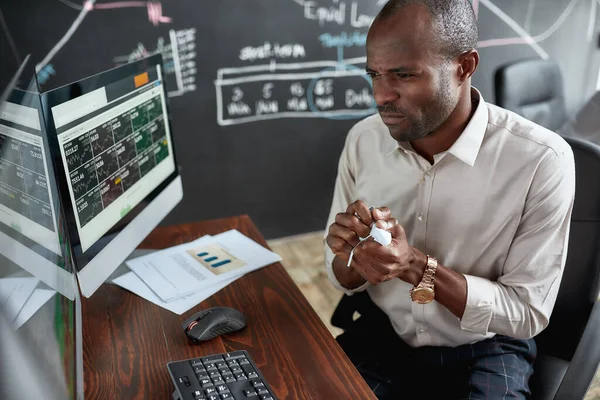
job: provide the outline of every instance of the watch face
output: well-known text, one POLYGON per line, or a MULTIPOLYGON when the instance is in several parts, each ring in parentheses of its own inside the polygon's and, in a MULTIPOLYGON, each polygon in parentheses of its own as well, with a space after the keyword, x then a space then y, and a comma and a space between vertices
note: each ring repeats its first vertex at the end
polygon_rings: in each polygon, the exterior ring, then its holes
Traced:
POLYGON ((414 302, 415 302, 419 304, 426 304, 434 300, 434 292, 432 289, 426 288, 419 288, 414 290, 413 291, 411 295, 411 296, 414 302))

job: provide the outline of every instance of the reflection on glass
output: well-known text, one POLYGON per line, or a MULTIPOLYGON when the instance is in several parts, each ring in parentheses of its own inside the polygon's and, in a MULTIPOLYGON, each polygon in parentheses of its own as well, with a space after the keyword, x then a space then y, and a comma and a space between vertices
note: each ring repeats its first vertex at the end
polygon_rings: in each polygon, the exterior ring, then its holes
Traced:
POLYGON ((41 103, 35 78, 28 80, 25 76, 34 76, 30 67, 16 74, 15 85, 1 88, 0 115, 0 381, 0 399, 38 398, 49 399, 66 399, 80 397, 81 387, 80 381, 81 355, 76 353, 76 304, 78 300, 67 249, 68 243, 62 224, 62 213, 44 129, 41 103))

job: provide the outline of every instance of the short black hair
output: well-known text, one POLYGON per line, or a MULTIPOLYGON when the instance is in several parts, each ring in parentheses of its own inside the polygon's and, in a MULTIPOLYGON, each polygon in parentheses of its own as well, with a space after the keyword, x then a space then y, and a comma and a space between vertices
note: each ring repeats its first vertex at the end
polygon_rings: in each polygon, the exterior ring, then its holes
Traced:
POLYGON ((394 15, 408 5, 419 4, 426 6, 430 13, 439 41, 439 49, 443 56, 447 58, 453 58, 465 52, 476 49, 478 41, 478 26, 476 17, 472 6, 469 0, 390 0, 382 9, 376 19, 386 19, 394 15))

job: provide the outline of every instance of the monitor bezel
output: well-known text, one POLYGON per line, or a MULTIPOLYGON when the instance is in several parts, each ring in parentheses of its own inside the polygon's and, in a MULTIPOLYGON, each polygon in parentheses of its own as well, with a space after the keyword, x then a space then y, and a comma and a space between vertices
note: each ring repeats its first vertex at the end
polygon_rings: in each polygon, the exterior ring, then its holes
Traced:
POLYGON ((179 177, 179 172, 173 136, 171 110, 161 54, 155 54, 139 60, 90 76, 44 93, 42 95, 43 116, 45 120, 52 163, 57 176, 56 180, 61 202, 63 206, 76 271, 82 271, 93 259, 97 255, 113 241, 124 228, 128 225, 166 188, 179 177), (57 131, 51 111, 53 107, 125 78, 135 76, 160 65, 162 85, 167 113, 165 120, 169 130, 175 170, 162 182, 143 200, 134 207, 87 250, 83 252, 75 216, 75 211, 69 193, 69 188, 61 154, 57 131))

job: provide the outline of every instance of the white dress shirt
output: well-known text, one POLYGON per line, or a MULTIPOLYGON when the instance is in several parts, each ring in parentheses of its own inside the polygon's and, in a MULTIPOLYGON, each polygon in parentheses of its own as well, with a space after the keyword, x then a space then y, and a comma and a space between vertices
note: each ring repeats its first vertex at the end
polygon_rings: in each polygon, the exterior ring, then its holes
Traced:
POLYGON ((463 319, 458 318, 436 301, 423 305, 412 302, 408 294, 413 285, 396 279, 377 285, 366 284, 351 290, 342 288, 332 270, 333 252, 325 245, 328 276, 336 287, 348 294, 366 289, 372 299, 389 317, 398 335, 411 346, 456 346, 482 340, 500 334, 521 338, 533 337, 547 326, 556 298, 567 254, 568 237, 575 190, 575 165, 571 148, 560 136, 511 112, 485 102, 478 91, 472 88, 472 98, 477 108, 468 125, 454 144, 445 152, 435 155, 433 165, 414 151, 408 142, 395 142, 378 114, 360 121, 349 132, 340 158, 332 205, 325 234, 339 212, 344 212, 349 204, 359 199, 372 206, 387 206, 405 229, 409 244, 434 257, 443 265, 466 276, 468 295, 463 319))

